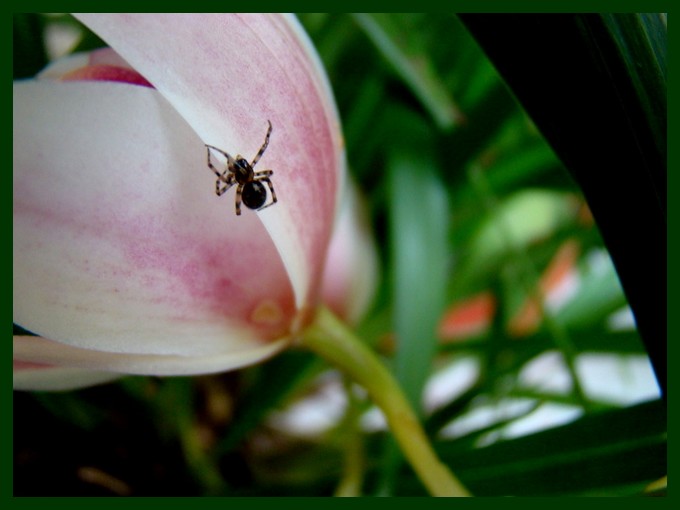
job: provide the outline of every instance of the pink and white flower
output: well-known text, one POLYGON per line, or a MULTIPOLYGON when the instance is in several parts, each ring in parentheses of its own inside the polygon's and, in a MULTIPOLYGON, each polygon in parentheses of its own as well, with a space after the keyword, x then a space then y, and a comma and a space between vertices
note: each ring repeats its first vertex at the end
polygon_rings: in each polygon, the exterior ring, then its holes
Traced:
MULTIPOLYGON (((13 186, 14 322, 38 335, 14 337, 15 389, 70 388, 110 379, 113 374, 181 375, 225 371, 261 361, 285 348, 311 319, 322 297, 323 274, 344 181, 344 149, 339 121, 328 82, 315 51, 293 16, 246 14, 95 14, 77 16, 113 48, 69 57, 52 65, 36 79, 14 83, 14 181, 13 186), (241 217, 234 214, 234 190, 218 198, 214 193, 215 175, 207 168, 205 143, 252 160, 263 142, 268 120, 274 125, 270 143, 256 170, 272 169, 278 203, 257 213, 245 208, 241 217)), ((350 294, 368 296, 373 279, 358 288, 347 283, 355 271, 350 266, 327 280, 324 290, 340 314, 355 318, 361 310, 342 309, 354 302, 350 294)), ((365 254, 366 237, 355 250, 343 224, 358 225, 352 213, 337 225, 345 240, 335 250, 365 254)))

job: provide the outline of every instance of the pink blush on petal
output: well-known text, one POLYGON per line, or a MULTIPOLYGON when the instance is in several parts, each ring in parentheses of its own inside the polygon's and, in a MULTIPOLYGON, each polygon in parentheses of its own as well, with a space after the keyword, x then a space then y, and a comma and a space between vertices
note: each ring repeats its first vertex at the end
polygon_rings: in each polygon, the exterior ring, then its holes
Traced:
POLYGON ((61 81, 106 81, 121 82, 153 88, 153 86, 141 75, 132 69, 109 65, 103 65, 92 65, 76 69, 67 73, 61 77, 61 81))
POLYGON ((13 362, 13 371, 26 370, 47 369, 54 368, 54 365, 33 362, 23 361, 14 359, 13 362))
MULTIPOLYGON (((226 231, 218 231, 212 236, 170 231, 154 222, 137 221, 132 225, 128 225, 126 235, 121 237, 123 253, 129 264, 128 269, 132 279, 146 274, 145 283, 157 303, 172 307, 176 320, 195 319, 195 313, 207 314, 212 317, 238 321, 256 328, 265 338, 276 339, 288 333, 291 321, 295 314, 294 296, 285 270, 273 244, 249 240, 245 235, 235 238, 226 231)), ((254 231, 253 236, 268 235, 263 231, 254 231)))

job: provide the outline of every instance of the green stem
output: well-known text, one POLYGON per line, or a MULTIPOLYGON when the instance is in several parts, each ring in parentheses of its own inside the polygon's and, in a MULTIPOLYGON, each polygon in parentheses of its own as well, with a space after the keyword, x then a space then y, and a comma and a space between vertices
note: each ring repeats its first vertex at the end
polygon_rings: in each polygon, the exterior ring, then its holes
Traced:
POLYGON ((339 430, 343 432, 344 439, 343 443, 344 459, 343 474, 333 495, 337 497, 356 497, 361 496, 365 467, 365 460, 363 442, 358 423, 362 409, 357 397, 351 389, 349 380, 345 378, 345 388, 348 399, 346 414, 339 426, 339 430))
POLYGON ((372 399, 382 410, 393 433, 404 454, 423 483, 433 496, 470 496, 469 492, 442 462, 437 457, 415 414, 396 381, 390 373, 371 350, 358 339, 350 329, 327 309, 323 308, 318 313, 314 321, 303 333, 301 339, 302 345, 338 367, 356 382, 365 388, 372 399))

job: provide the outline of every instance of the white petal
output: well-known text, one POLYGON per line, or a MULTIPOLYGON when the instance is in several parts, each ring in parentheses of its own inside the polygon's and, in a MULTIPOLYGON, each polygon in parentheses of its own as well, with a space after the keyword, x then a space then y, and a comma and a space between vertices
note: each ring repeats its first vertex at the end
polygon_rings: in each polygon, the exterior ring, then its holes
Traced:
POLYGON ((120 374, 87 370, 78 368, 55 366, 50 367, 15 369, 13 372, 13 386, 14 390, 34 391, 64 391, 77 389, 92 386, 109 382, 119 378, 120 374))
POLYGON ((78 348, 34 336, 14 336, 14 359, 27 362, 51 364, 92 371, 105 371, 114 373, 163 376, 168 375, 191 375, 220 372, 239 368, 268 358, 286 347, 288 341, 282 340, 254 346, 246 346, 239 350, 235 349, 207 356, 150 355, 110 353, 78 348))

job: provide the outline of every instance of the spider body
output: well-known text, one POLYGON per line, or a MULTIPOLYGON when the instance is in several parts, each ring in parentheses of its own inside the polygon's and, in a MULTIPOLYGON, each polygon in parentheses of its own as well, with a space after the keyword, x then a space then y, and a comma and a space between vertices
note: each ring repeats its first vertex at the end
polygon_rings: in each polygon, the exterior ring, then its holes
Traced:
POLYGON ((207 144, 207 163, 209 167, 217 176, 215 191, 219 197, 234 185, 237 185, 235 209, 237 215, 241 215, 241 202, 250 209, 259 211, 277 202, 275 191, 270 178, 273 174, 273 170, 254 171, 255 166, 267 148, 272 129, 272 123, 268 121, 269 127, 263 144, 251 164, 239 154, 234 158, 226 152, 207 144), (211 157, 211 149, 227 157, 227 167, 221 172, 213 165, 211 157), (267 205, 267 190, 263 183, 267 184, 271 194, 271 200, 267 205))

